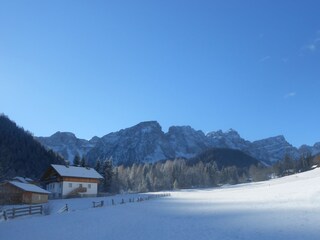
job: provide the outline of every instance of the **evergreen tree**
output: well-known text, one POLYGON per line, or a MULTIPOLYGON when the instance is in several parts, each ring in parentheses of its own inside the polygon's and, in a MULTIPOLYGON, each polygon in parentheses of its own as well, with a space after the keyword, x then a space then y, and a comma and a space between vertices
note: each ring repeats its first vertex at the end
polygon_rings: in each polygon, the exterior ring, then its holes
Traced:
POLYGON ((81 162, 80 157, 78 154, 74 156, 73 165, 75 166, 79 166, 80 164, 80 160, 81 162))
POLYGON ((78 164, 82 167, 86 167, 87 166, 86 161, 84 157, 85 156, 83 156, 80 161, 80 164, 78 164))
POLYGON ((95 164, 95 165, 94 169, 99 173, 101 174, 102 173, 101 170, 101 163, 100 159, 98 159, 95 164))
POLYGON ((112 161, 111 159, 109 160, 105 160, 102 166, 102 175, 104 179, 103 180, 103 190, 107 192, 110 192, 112 183, 113 172, 113 168, 112 161))

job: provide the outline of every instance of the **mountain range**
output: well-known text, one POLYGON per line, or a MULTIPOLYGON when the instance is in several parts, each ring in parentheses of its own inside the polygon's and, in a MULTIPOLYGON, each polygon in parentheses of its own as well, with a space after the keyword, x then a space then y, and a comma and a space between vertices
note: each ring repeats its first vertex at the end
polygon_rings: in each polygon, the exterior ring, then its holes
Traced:
POLYGON ((206 134, 200 130, 196 130, 189 126, 173 126, 165 133, 158 122, 154 121, 147 121, 119 131, 110 133, 100 138, 95 136, 90 140, 79 139, 73 133, 65 132, 58 132, 49 137, 35 137, 45 147, 58 153, 66 159, 72 162, 75 155, 82 156, 86 158, 89 164, 93 165, 97 159, 103 160, 112 158, 114 164, 128 164, 146 162, 154 162, 167 159, 182 158, 191 158, 211 148, 223 148, 240 150, 258 160, 266 164, 271 164, 283 159, 287 155, 295 159, 305 155, 315 155, 320 153, 320 142, 310 146, 304 145, 299 148, 296 148, 286 141, 285 137, 281 135, 251 142, 242 138, 237 131, 231 129, 225 132, 219 130, 206 134))

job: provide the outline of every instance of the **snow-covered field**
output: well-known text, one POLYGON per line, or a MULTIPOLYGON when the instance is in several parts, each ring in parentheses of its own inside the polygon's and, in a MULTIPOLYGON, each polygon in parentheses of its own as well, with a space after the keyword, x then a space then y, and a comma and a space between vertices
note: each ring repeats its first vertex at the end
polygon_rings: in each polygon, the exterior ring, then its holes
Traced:
MULTIPOLYGON (((217 239, 221 240, 228 239, 261 239, 320 240, 320 168, 314 170, 307 172, 264 182, 245 184, 214 189, 188 190, 172 192, 170 197, 159 198, 141 202, 129 203, 114 206, 110 205, 110 197, 105 199, 107 206, 100 208, 91 208, 93 199, 99 201, 104 198, 92 199, 51 200, 52 212, 49 216, 36 216, 20 218, 0 222, 0 240, 54 240, 58 239, 79 240, 89 239, 98 240, 107 239, 112 240, 161 239, 180 239, 184 240, 193 239, 217 239), (66 203, 70 205, 71 212, 58 214, 57 210, 66 203)), ((117 196, 117 202, 122 198, 128 199, 133 196, 117 196)))

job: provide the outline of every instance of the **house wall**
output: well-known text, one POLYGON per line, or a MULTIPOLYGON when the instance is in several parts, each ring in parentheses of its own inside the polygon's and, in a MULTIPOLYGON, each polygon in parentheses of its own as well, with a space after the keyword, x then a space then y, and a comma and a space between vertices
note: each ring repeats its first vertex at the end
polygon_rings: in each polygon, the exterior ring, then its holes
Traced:
POLYGON ((52 193, 50 194, 52 198, 58 198, 62 197, 62 183, 60 182, 52 182, 46 185, 46 190, 50 192, 52 193))
POLYGON ((94 196, 97 195, 98 189, 98 184, 95 182, 87 182, 81 181, 83 182, 69 181, 64 181, 62 185, 62 197, 64 197, 71 193, 74 190, 80 187, 80 183, 83 188, 86 188, 86 192, 80 194, 85 195, 90 195, 94 196))
POLYGON ((23 191, 15 187, 8 183, 5 183, 0 185, 0 204, 17 204, 22 203, 23 193, 23 191))
POLYGON ((98 185, 100 181, 99 179, 92 178, 70 177, 66 177, 56 176, 56 172, 50 172, 50 171, 46 173, 48 175, 47 180, 44 176, 43 180, 47 182, 46 185, 46 190, 51 192, 50 196, 48 197, 53 198, 60 198, 67 197, 71 192, 80 187, 80 183, 84 189, 85 188, 86 188, 86 192, 82 192, 78 194, 81 196, 96 196, 98 192, 98 185))
POLYGON ((76 182, 80 182, 95 183, 99 183, 99 179, 86 178, 72 177, 63 177, 63 181, 76 182))
POLYGON ((48 200, 48 194, 34 193, 30 192, 26 192, 23 194, 22 201, 23 203, 30 204, 35 204, 46 203, 48 200))
POLYGON ((15 187, 8 183, 0 185, 0 204, 19 204, 23 203, 27 204, 46 203, 48 200, 48 194, 40 193, 27 192, 15 187))

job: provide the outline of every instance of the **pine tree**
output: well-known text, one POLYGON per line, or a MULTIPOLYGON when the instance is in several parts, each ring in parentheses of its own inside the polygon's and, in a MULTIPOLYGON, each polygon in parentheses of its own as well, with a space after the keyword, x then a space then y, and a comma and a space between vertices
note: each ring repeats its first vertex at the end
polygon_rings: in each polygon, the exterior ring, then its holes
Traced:
POLYGON ((80 166, 82 167, 86 167, 87 166, 86 161, 84 157, 85 156, 83 156, 80 161, 80 166))
POLYGON ((105 160, 102 166, 102 176, 104 177, 103 181, 103 185, 104 191, 105 191, 109 192, 112 184, 113 170, 112 160, 111 159, 109 160, 105 160))
POLYGON ((95 167, 94 168, 97 172, 101 174, 101 163, 100 159, 98 159, 95 164, 95 167))
POLYGON ((78 154, 74 156, 73 165, 75 166, 79 166, 80 164, 80 157, 78 154))

